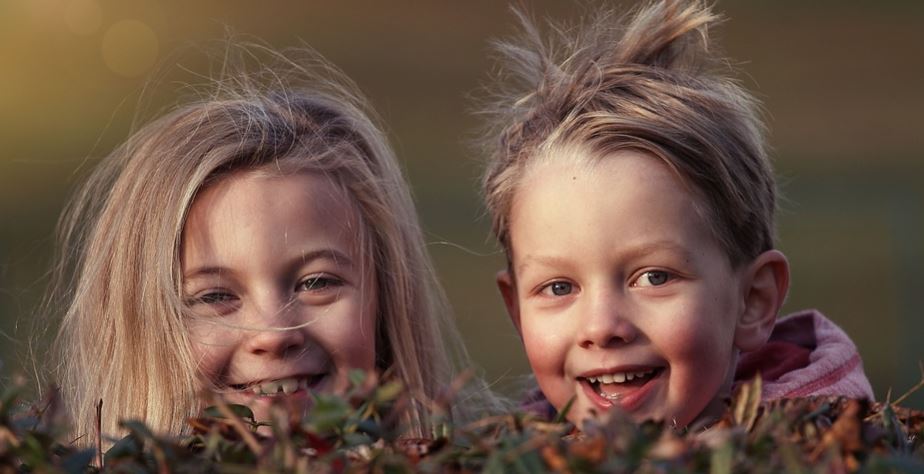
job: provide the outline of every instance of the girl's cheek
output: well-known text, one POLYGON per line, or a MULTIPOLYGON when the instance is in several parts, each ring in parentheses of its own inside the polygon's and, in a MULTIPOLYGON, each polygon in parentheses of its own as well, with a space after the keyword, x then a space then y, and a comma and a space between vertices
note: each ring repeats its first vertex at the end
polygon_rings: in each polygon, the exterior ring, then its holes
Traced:
POLYGON ((209 318, 198 318, 190 321, 187 325, 187 330, 190 336, 191 342, 195 345, 199 345, 207 347, 215 346, 217 347, 229 345, 238 337, 240 330, 233 326, 238 323, 227 319, 209 318))
POLYGON ((193 325, 190 329, 190 341, 193 359, 200 371, 212 380, 217 380, 224 371, 233 351, 234 343, 234 331, 217 327, 211 324, 204 324, 200 325, 193 325))

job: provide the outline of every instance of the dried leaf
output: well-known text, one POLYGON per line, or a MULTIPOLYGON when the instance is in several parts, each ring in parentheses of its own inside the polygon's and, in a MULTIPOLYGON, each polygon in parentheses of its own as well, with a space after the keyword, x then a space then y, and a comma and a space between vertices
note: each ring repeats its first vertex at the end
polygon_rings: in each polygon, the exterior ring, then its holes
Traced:
POLYGON ((760 374, 757 374, 751 381, 743 383, 740 387, 734 399, 734 420, 736 424, 743 426, 746 431, 750 432, 753 428, 756 421, 760 413, 760 404, 762 397, 762 380, 760 374))
POLYGON ((551 471, 565 473, 569 472, 567 459, 561 454, 555 446, 551 445, 545 445, 540 450, 541 455, 546 464, 551 471))
POLYGON ((598 435, 585 437, 584 439, 575 442, 570 445, 568 451, 570 455, 574 456, 593 463, 599 463, 606 457, 606 451, 607 441, 603 434, 596 434, 598 435))

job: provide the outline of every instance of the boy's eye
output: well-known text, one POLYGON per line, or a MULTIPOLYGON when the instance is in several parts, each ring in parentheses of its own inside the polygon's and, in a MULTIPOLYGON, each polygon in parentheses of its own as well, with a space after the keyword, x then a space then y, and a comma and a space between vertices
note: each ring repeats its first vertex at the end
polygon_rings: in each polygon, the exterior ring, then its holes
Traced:
POLYGON ((673 277, 670 273, 660 270, 651 270, 643 273, 636 279, 632 286, 645 287, 661 286, 668 282, 673 277))
POLYGON ((556 281, 551 283, 544 287, 542 291, 545 293, 550 293, 555 296, 564 296, 573 293, 573 286, 570 282, 562 281, 556 281))
POLYGON ((338 278, 326 275, 314 275, 316 276, 311 276, 301 281, 296 288, 297 291, 320 291, 334 287, 343 286, 343 281, 338 278))

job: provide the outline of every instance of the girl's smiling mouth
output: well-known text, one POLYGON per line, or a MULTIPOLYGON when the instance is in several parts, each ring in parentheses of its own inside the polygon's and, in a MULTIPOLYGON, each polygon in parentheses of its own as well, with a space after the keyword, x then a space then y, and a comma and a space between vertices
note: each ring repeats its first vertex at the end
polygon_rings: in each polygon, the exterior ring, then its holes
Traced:
POLYGON ((319 389, 323 383, 328 377, 329 373, 320 373, 311 375, 299 375, 290 377, 252 382, 240 384, 229 384, 228 389, 223 393, 237 393, 261 397, 273 397, 319 389))
POLYGON ((643 367, 623 370, 593 371, 587 375, 579 376, 578 380, 587 396, 594 404, 603 409, 607 409, 613 406, 617 406, 626 411, 632 411, 640 407, 654 387, 664 371, 664 367, 643 367))

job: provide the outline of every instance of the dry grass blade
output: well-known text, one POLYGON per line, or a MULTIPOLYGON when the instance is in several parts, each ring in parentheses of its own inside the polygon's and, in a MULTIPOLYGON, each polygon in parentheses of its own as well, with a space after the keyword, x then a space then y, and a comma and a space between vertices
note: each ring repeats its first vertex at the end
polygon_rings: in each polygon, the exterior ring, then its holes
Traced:
POLYGON ((921 378, 918 383, 899 397, 893 402, 891 404, 894 406, 899 405, 910 396, 916 392, 924 387, 924 362, 919 361, 919 367, 921 374, 921 378))

